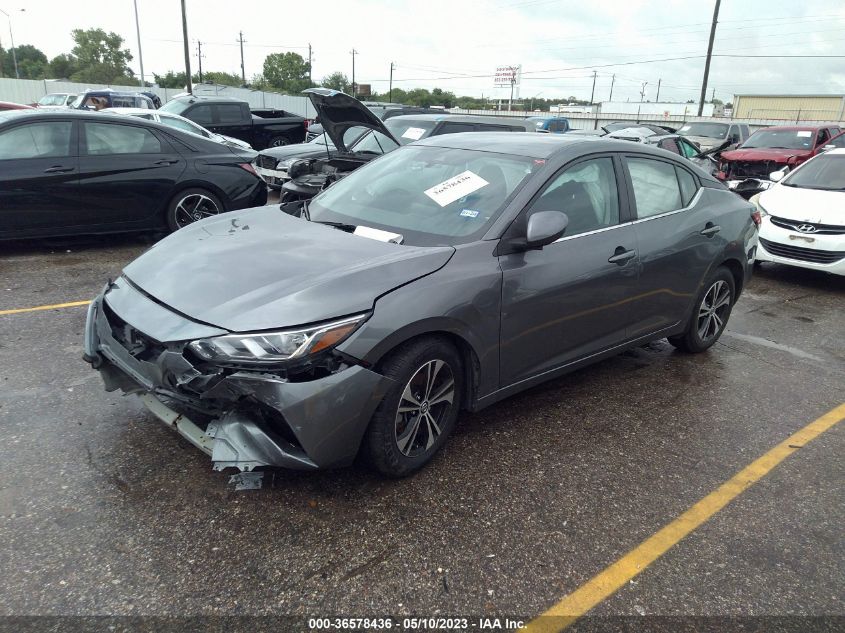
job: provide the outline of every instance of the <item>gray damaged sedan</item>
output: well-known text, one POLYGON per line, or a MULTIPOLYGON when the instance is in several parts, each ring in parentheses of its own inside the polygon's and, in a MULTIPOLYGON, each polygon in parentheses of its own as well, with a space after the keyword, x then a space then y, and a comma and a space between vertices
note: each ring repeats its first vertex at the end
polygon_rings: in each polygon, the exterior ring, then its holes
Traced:
POLYGON ((84 358, 101 373, 107 389, 140 394, 152 411, 211 457, 216 469, 270 466, 311 469, 346 465, 361 452, 386 476, 404 476, 422 467, 443 445, 463 410, 476 411, 528 387, 662 336, 684 351, 703 352, 718 339, 749 276, 757 240, 756 209, 687 161, 662 150, 621 141, 514 133, 473 133, 433 137, 389 153, 334 184, 308 203, 230 212, 189 225, 160 242, 128 266, 89 306, 84 358))

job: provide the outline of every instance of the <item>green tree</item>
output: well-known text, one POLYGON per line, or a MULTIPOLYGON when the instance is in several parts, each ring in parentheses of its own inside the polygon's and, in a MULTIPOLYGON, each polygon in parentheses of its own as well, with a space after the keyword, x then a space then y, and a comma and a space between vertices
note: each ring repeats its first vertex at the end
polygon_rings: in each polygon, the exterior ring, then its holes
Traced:
POLYGON ((68 79, 79 69, 78 60, 72 56, 67 54, 62 54, 53 58, 49 63, 48 73, 51 78, 60 79, 68 79))
MULTIPOLYGON (((203 73, 203 82, 210 82, 210 83, 236 87, 240 87, 244 85, 244 83, 240 75, 223 71, 211 71, 203 73)), ((197 76, 194 74, 194 81, 198 80, 197 76)))
POLYGON ((323 87, 341 91, 349 94, 351 86, 349 80, 345 74, 338 71, 326 76, 322 79, 321 86, 323 87))
MULTIPOLYGON (((46 55, 40 49, 28 44, 15 47, 14 53, 17 60, 18 72, 21 79, 42 79, 48 76, 49 67, 46 55)), ((14 62, 11 50, 5 50, 0 47, 0 76, 9 77, 15 77, 14 62)))
POLYGON ((171 70, 164 75, 160 75, 153 73, 153 77, 157 86, 164 88, 185 89, 187 83, 185 72, 175 72, 171 70))
POLYGON ((291 52, 284 53, 272 53, 265 58, 263 66, 263 77, 269 86, 277 90, 294 94, 298 93, 311 86, 308 78, 310 69, 308 64, 301 55, 291 52))
POLYGON ((128 62, 133 59, 130 50, 122 48, 124 40, 120 35, 112 32, 106 33, 102 28, 84 30, 75 28, 71 33, 75 45, 70 54, 77 60, 78 67, 71 77, 72 80, 87 83, 117 83, 121 81, 131 80, 134 74, 128 67, 128 62))

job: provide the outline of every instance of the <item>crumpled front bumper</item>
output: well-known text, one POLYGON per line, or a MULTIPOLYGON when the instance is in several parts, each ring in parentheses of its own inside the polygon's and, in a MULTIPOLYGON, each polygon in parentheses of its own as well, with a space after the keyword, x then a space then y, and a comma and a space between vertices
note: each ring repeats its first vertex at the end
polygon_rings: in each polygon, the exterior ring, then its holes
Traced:
POLYGON ((195 365, 182 352, 188 340, 163 343, 153 357, 138 358, 115 337, 110 319, 144 332, 143 318, 154 312, 160 319, 149 322, 161 331, 161 318, 171 321, 165 329, 172 331, 187 331, 195 324, 155 303, 122 279, 106 288, 89 306, 84 343, 84 359, 100 372, 107 391, 120 390, 141 395, 142 401, 155 415, 211 456, 216 471, 232 466, 245 471, 261 466, 313 469, 347 465, 354 459, 371 416, 391 384, 390 379, 360 365, 344 364, 331 374, 311 380, 293 381, 280 374, 259 371, 213 368, 195 365), (193 421, 194 416, 210 420, 205 427, 193 421), (180 324, 173 325, 179 318, 189 324, 183 330, 180 324), (107 297, 112 291, 118 295, 112 303, 107 297), (174 402, 178 412, 164 401, 174 402))

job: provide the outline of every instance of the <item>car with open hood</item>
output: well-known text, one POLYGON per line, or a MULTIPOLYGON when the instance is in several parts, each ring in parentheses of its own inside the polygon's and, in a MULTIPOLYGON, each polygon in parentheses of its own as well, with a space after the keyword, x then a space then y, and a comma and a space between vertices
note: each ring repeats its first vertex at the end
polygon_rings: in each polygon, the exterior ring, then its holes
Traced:
POLYGON ((463 410, 477 411, 523 389, 662 336, 687 352, 703 352, 718 340, 750 272, 757 232, 754 207, 682 158, 642 144, 530 132, 437 135, 411 143, 366 164, 309 201, 229 213, 194 223, 164 239, 129 265, 89 306, 84 343, 85 359, 101 373, 106 389, 139 394, 153 413, 211 457, 215 469, 273 466, 311 470, 349 464, 361 450, 378 470, 388 476, 405 476, 424 466, 444 444, 463 410))
POLYGON ((718 147, 724 149, 738 145, 748 139, 750 134, 748 125, 741 123, 733 123, 714 121, 693 121, 685 123, 676 132, 696 143, 705 153, 718 147))

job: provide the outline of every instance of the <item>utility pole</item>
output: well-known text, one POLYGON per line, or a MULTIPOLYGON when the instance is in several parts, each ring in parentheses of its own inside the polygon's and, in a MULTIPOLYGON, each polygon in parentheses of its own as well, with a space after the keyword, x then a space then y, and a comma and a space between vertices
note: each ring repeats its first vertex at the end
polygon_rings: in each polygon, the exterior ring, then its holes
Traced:
POLYGON ((193 94, 191 69, 187 21, 186 12, 186 0, 181 0, 182 17, 183 37, 184 55, 186 75, 186 86, 188 94, 193 94))
POLYGON ((698 111, 698 116, 702 116, 703 108, 705 99, 710 67, 712 53, 720 6, 721 0, 716 0, 713 15, 705 66, 698 111))
POLYGON ((145 78, 143 62, 141 43, 139 20, 138 9, 137 4, 137 0, 134 0, 134 7, 136 26, 136 30, 138 45, 139 60, 140 68, 141 82, 141 86, 145 86, 145 78))
POLYGON ((353 48, 351 52, 352 58, 352 93, 353 99, 357 94, 357 88, 355 78, 355 56, 358 52, 353 48))
MULTIPOLYGON (((16 78, 19 79, 19 74, 17 62, 16 57, 16 53, 13 34, 12 27, 11 19, 11 15, 4 10, 0 9, 0 13, 2 13, 7 17, 9 25, 10 38, 11 42, 11 50, 12 54, 15 73, 16 78)), ((25 9, 19 9, 17 11, 25 12, 25 9)))
POLYGON ((201 41, 197 40, 198 58, 198 75, 199 83, 203 83, 202 59, 203 56, 201 48, 201 41))
POLYGON ((593 70, 593 79, 592 90, 591 94, 590 105, 593 105, 594 101, 595 86, 597 74, 597 71, 593 70))
POLYGON ((711 97, 711 103, 715 98, 715 87, 713 87, 711 97))
POLYGON ((388 101, 392 103, 392 88, 393 76, 394 64, 392 61, 390 64, 390 69, 389 90, 389 96, 388 101))
POLYGON ((662 79, 659 79, 658 81, 656 99, 655 97, 655 102, 659 102, 659 96, 662 79))
POLYGON ((239 31, 240 54, 241 60, 242 81, 243 85, 246 85, 245 72, 244 64, 243 43, 244 45, 243 35, 242 31, 239 31))
POLYGON ((312 78, 312 46, 309 42, 308 47, 308 73, 309 87, 313 83, 312 78))
POLYGON ((615 81, 615 74, 612 75, 612 80, 611 84, 609 97, 608 101, 612 101, 612 94, 615 81))
POLYGON ((648 83, 647 81, 643 81, 641 85, 641 90, 640 94, 641 98, 640 102, 642 103, 644 101, 645 89, 648 83))

